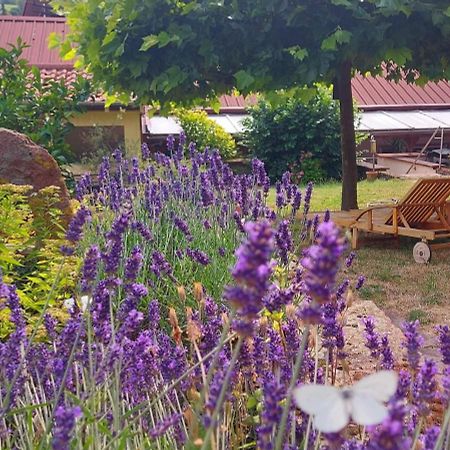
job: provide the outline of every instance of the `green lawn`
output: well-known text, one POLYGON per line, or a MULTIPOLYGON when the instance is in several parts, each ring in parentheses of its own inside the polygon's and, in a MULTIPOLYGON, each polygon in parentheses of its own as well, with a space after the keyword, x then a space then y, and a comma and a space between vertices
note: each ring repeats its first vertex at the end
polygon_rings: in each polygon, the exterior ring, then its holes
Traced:
MULTIPOLYGON (((368 203, 383 201, 388 201, 401 198, 415 182, 415 180, 393 179, 380 179, 370 182, 365 180, 358 183, 358 203, 360 208, 366 207, 368 203)), ((329 182, 315 185, 312 197, 311 206, 311 211, 340 210, 341 196, 341 182, 329 182)), ((269 203, 274 204, 275 198, 275 190, 272 188, 269 197, 269 203)))
MULTIPOLYGON (((432 342, 435 324, 450 323, 450 297, 448 285, 450 277, 450 249, 434 251, 430 264, 422 265, 415 263, 412 254, 412 249, 417 240, 405 238, 396 240, 388 236, 372 235, 361 239, 361 247, 357 252, 357 258, 351 269, 347 269, 348 274, 354 278, 363 273, 367 278, 367 282, 357 296, 363 300, 372 300, 390 316, 397 325, 404 320, 420 320, 426 339, 432 342)), ((373 182, 364 181, 358 182, 358 200, 360 208, 364 208, 369 203, 401 198, 416 181, 412 180, 389 179, 385 180, 381 179, 373 182)), ((341 184, 334 182, 315 185, 312 197, 311 211, 340 210, 341 184)), ((269 200, 272 205, 275 201, 275 190, 271 189, 269 200)))

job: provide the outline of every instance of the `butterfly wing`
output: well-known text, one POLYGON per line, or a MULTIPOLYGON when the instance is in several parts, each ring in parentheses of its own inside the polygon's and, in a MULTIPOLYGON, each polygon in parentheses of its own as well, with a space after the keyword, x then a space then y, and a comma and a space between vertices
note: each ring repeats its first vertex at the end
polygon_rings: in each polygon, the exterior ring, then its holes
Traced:
POLYGON ((357 424, 365 426, 380 424, 388 415, 388 411, 386 407, 372 396, 363 394, 353 393, 353 394, 350 400, 352 418, 357 424))
POLYGON ((313 416, 313 424, 316 429, 324 433, 336 433, 343 429, 348 423, 350 419, 349 406, 344 398, 340 394, 335 400, 319 411, 313 416))
POLYGON ((339 431, 346 426, 349 421, 350 417, 346 403, 339 390, 333 386, 315 385, 304 385, 294 390, 294 400, 297 406, 305 412, 313 416, 314 427, 322 432, 329 433, 339 431))
POLYGON ((317 414, 320 410, 327 407, 340 397, 338 389, 332 386, 311 384, 309 385, 304 385, 294 390, 293 397, 296 404, 299 408, 308 414, 311 415, 317 414))
POLYGON ((366 377, 354 384, 351 388, 355 398, 359 395, 369 397, 379 402, 386 402, 396 393, 398 381, 398 376, 396 372, 384 370, 377 372, 366 377))

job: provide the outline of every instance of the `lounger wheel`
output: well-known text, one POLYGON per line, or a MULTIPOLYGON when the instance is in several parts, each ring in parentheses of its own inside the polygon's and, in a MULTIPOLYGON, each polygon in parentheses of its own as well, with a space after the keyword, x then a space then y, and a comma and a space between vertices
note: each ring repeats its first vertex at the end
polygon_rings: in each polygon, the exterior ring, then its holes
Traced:
POLYGON ((413 249, 413 255, 415 262, 421 264, 425 264, 429 262, 431 258, 431 249, 429 245, 425 242, 420 242, 416 243, 413 249))

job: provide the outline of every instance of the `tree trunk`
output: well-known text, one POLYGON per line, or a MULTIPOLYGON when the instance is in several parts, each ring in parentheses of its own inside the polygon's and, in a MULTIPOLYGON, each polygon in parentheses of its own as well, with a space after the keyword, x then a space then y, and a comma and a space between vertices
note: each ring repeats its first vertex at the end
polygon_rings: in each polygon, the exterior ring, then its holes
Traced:
POLYGON ((345 61, 340 65, 337 81, 338 96, 340 103, 340 118, 341 140, 342 164, 342 192, 341 209, 344 210, 356 209, 358 207, 357 202, 357 175, 356 152, 353 103, 351 82, 352 76, 352 65, 350 61, 345 61))

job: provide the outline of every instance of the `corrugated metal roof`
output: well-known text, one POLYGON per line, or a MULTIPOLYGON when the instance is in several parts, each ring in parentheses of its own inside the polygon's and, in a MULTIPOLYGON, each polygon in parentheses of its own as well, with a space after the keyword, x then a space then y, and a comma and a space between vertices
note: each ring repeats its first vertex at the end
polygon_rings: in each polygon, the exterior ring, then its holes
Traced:
POLYGON ((48 49, 48 38, 51 32, 55 32, 61 35, 65 36, 69 31, 65 18, 53 17, 2 16, 1 16, 0 17, 0 47, 4 48, 8 48, 10 44, 16 44, 18 36, 30 47, 24 49, 22 56, 29 61, 30 64, 40 68, 53 69, 73 69, 73 61, 64 61, 60 58, 58 49, 48 49))
MULTIPOLYGON (((145 127, 149 134, 154 135, 178 135, 182 129, 175 117, 169 116, 170 117, 155 116, 150 117, 145 115, 145 127)), ((227 132, 233 135, 242 133, 244 129, 242 122, 248 116, 244 114, 239 115, 235 114, 231 115, 225 114, 215 114, 213 115, 209 115, 209 118, 218 124, 227 132)))
POLYGON ((422 87, 417 85, 409 84, 402 80, 397 83, 393 81, 389 81, 380 76, 372 77, 364 77, 360 74, 356 74, 352 81, 352 85, 353 95, 359 107, 364 110, 375 109, 432 109, 450 107, 450 84, 448 81, 431 82, 422 87))
POLYGON ((363 111, 360 115, 359 120, 356 124, 356 128, 360 131, 368 132, 393 131, 431 131, 439 128, 450 129, 450 109, 445 110, 425 110, 403 111, 363 111))

